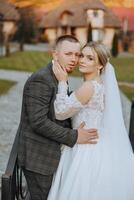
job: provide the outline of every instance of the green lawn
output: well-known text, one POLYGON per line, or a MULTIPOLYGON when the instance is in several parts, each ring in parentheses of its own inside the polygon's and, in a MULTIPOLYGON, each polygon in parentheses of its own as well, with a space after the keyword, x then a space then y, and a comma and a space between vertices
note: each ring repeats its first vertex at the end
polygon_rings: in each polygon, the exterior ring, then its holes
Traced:
MULTIPOLYGON (((49 62, 51 58, 51 54, 46 52, 32 51, 26 51, 22 52, 18 52, 11 54, 11 56, 7 58, 6 57, 2 58, 0 58, 0 67, 1 69, 5 69, 27 71, 35 71, 40 68, 44 66, 49 62)), ((125 81, 134 83, 134 57, 119 57, 117 58, 111 58, 111 62, 115 68, 116 73, 118 81, 125 81)), ((134 89, 132 88, 124 87, 123 85, 122 89, 128 96, 128 97, 132 98, 133 96, 133 91, 134 89)), ((77 67, 77 69, 71 74, 74 76, 80 76, 80 74, 77 67)))
POLYGON ((119 86, 122 91, 129 99, 134 100, 134 88, 133 88, 126 86, 119 86))
POLYGON ((134 57, 122 57, 120 58, 113 58, 112 57, 111 62, 115 68, 116 73, 117 77, 118 80, 120 81, 124 81, 133 82, 134 84, 134 57))
MULTIPOLYGON (((11 69, 25 71, 35 71, 48 63, 51 58, 51 57, 50 53, 34 51, 23 51, 25 52, 20 52, 14 53, 9 57, 8 58, 4 57, 5 58, 0 58, 0 68, 5 69, 11 69)), ((114 65, 118 80, 123 81, 134 82, 134 57, 122 57, 118 58, 111 58, 111 63, 114 65)), ((76 70, 73 74, 73 75, 78 76, 81 74, 77 71, 79 70, 77 68, 76 70)))
POLYGON ((3 94, 5 94, 10 88, 16 84, 16 82, 5 80, 0 80, 0 95, 3 94))
POLYGON ((45 52, 27 51, 23 51, 25 52, 18 52, 11 54, 11 56, 7 58, 7 57, 0 58, 0 68, 3 69, 19 70, 22 71, 35 71, 49 62, 50 58, 50 54, 45 52))

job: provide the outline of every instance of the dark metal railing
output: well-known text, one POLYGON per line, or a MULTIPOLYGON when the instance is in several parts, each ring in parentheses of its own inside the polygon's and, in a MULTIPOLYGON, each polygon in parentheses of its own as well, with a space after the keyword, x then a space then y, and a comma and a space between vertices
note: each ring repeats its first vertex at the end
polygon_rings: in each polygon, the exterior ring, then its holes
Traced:
POLYGON ((134 152, 134 101, 132 101, 131 110, 130 121, 129 134, 130 139, 132 146, 134 152))
MULTIPOLYGON (((29 195, 27 191, 27 187, 25 183, 27 182, 23 181, 23 174, 21 169, 19 168, 17 160, 18 141, 19 133, 17 133, 10 155, 6 170, 2 177, 2 199, 0 200, 24 200, 29 199, 29 195)), ((130 140, 134 151, 134 101, 132 101, 131 109, 130 124, 129 132, 130 140)))
POLYGON ((22 169, 19 168, 17 160, 18 146, 18 141, 19 133, 17 132, 12 148, 9 159, 5 173, 2 176, 1 199, 2 200, 23 200, 28 199, 28 195, 26 183, 23 179, 23 174, 22 169))

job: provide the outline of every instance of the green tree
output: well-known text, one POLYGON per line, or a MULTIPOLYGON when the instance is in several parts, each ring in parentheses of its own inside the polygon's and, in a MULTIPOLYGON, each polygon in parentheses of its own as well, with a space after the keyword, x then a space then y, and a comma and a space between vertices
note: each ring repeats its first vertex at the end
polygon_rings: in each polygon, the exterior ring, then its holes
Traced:
POLYGON ((111 52, 112 54, 112 56, 116 57, 118 54, 118 37, 117 33, 115 33, 113 39, 111 52))
POLYGON ((18 23, 18 31, 16 32, 15 39, 19 41, 20 43, 20 50, 23 51, 23 47, 24 43, 31 43, 34 39, 36 37, 37 29, 36 23, 36 19, 33 13, 34 13, 32 9, 30 8, 19 8, 19 12, 21 17, 20 16, 20 21, 18 23))
POLYGON ((88 42, 92 41, 92 28, 90 24, 89 23, 88 30, 88 35, 87 40, 88 42))

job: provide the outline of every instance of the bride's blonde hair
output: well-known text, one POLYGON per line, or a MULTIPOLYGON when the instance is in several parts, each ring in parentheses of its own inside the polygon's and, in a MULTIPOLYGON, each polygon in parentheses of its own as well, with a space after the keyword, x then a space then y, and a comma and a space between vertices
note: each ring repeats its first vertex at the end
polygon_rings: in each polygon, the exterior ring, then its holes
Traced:
POLYGON ((100 72, 102 72, 102 71, 105 67, 108 61, 109 61, 110 55, 111 57, 110 51, 105 45, 99 42, 95 42, 93 41, 91 42, 90 42, 83 46, 82 50, 86 47, 88 47, 94 50, 96 53, 98 57, 99 62, 103 67, 100 72))

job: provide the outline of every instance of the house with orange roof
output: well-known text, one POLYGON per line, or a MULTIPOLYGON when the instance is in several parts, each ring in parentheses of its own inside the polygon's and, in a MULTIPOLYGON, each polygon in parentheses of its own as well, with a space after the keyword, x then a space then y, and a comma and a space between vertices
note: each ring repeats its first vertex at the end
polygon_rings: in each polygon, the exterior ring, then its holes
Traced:
POLYGON ((47 38, 48 42, 52 44, 55 42, 56 38, 62 35, 67 34, 71 34, 77 37, 81 43, 83 45, 92 39, 94 41, 100 41, 107 45, 110 49, 112 47, 112 43, 113 39, 115 33, 118 32, 121 26, 121 23, 118 17, 99 0, 72 0, 74 1, 68 0, 64 0, 62 4, 53 10, 51 11, 46 15, 44 15, 41 21, 39 26, 43 33, 45 38, 47 38))
POLYGON ((9 36, 13 35, 16 31, 17 27, 17 23, 20 17, 20 16, 17 10, 13 4, 11 4, 4 0, 1 0, 0 3, 0 33, 4 35, 4 39, 7 40, 9 36))
POLYGON ((119 43, 120 45, 120 51, 122 51, 126 50, 130 52, 134 52, 134 7, 128 8, 130 7, 113 7, 112 9, 114 13, 118 16, 121 22, 121 26, 120 39, 119 43))

